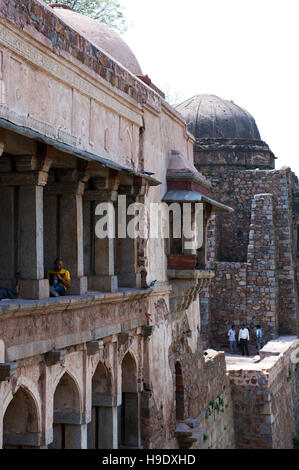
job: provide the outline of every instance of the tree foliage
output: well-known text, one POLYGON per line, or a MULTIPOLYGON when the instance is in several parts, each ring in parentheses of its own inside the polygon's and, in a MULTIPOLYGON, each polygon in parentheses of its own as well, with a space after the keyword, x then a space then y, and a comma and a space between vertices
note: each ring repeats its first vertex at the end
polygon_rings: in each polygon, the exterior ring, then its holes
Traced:
POLYGON ((125 32, 127 28, 126 21, 122 8, 118 0, 43 0, 47 3, 54 3, 65 4, 69 6, 72 10, 83 14, 99 21, 114 29, 118 30, 120 32, 125 32))

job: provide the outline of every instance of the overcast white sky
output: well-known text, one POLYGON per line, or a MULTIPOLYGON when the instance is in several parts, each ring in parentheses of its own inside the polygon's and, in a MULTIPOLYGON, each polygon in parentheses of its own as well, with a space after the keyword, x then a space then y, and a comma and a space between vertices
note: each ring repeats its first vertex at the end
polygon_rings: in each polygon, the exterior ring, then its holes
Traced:
POLYGON ((182 101, 197 94, 208 93, 232 100, 252 114, 255 119, 262 138, 267 143, 278 158, 275 167, 289 166, 299 175, 298 117, 299 105, 299 0, 136 0, 121 0, 130 26, 123 37, 136 55, 144 74, 148 74, 154 83, 164 90, 168 88, 174 94, 178 94, 182 101))

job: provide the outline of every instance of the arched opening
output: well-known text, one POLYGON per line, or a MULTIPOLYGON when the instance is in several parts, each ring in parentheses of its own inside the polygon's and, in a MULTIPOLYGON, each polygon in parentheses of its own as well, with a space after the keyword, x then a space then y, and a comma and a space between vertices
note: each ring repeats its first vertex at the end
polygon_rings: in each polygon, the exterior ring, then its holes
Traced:
POLYGON ((182 370, 181 366, 179 362, 176 362, 175 367, 175 389, 176 411, 176 420, 183 420, 184 418, 184 386, 183 379, 182 370))
POLYGON ((80 403, 79 392, 76 384, 69 374, 65 373, 60 380, 56 388, 54 396, 53 429, 53 441, 49 446, 49 448, 56 449, 69 449, 84 448, 84 433, 86 441, 86 430, 81 423, 80 403))
POLYGON ((112 396, 111 383, 111 377, 107 369, 104 364, 100 362, 96 369, 92 379, 92 420, 88 425, 88 448, 95 449, 109 449, 117 447, 117 442, 115 442, 117 419, 117 410, 112 396))
POLYGON ((139 447, 140 441, 140 429, 139 396, 137 386, 137 369, 135 360, 131 354, 127 352, 122 362, 122 404, 120 408, 120 421, 119 432, 120 447, 128 448, 132 447, 134 448, 139 447))
POLYGON ((21 387, 18 390, 11 401, 6 410, 3 421, 3 448, 30 448, 38 447, 40 444, 40 434, 38 428, 38 412, 33 398, 30 393, 21 387))

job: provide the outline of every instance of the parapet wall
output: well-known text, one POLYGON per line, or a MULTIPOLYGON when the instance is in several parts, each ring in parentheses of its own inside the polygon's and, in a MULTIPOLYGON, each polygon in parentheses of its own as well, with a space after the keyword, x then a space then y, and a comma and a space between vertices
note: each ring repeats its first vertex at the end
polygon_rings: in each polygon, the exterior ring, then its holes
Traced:
POLYGON ((231 393, 231 389, 229 385, 229 379, 226 373, 225 356, 223 352, 218 352, 211 350, 207 350, 203 372, 204 380, 202 386, 206 387, 205 402, 205 407, 199 418, 199 421, 204 430, 203 440, 198 443, 198 448, 204 448, 222 449, 235 448, 235 435, 233 421, 233 406, 231 393))
POLYGON ((298 340, 294 337, 281 337, 269 342, 261 352, 261 360, 256 363, 235 362, 227 367, 232 391, 236 442, 236 447, 243 449, 256 449, 260 448, 267 449, 293 448, 293 439, 298 431, 296 424, 298 420, 298 381, 299 369, 294 361, 295 355, 294 351, 298 350, 298 340))
POLYGON ((20 28, 27 30, 31 28, 42 35, 50 41, 53 51, 62 55, 66 53, 70 55, 108 82, 114 87, 122 91, 139 103, 148 103, 159 111, 161 108, 161 100, 156 92, 153 91, 140 80, 114 60, 104 52, 100 50, 77 31, 68 25, 45 4, 37 0, 27 0, 26 2, 19 0, 8 2, 4 0, 0 0, 0 14, 20 28))

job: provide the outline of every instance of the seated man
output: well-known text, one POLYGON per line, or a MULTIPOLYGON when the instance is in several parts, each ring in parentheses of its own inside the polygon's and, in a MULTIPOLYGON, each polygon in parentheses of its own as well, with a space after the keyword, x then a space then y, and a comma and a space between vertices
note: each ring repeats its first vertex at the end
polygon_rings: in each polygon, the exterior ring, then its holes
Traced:
POLYGON ((63 263, 62 259, 58 258, 55 261, 55 269, 48 271, 46 276, 49 281, 50 285, 50 295, 55 297, 62 296, 66 295, 67 289, 71 287, 70 276, 69 270, 63 269, 63 263))
POLYGON ((0 301, 4 299, 14 299, 18 298, 19 294, 19 283, 17 280, 15 287, 16 288, 8 288, 0 287, 0 301))

